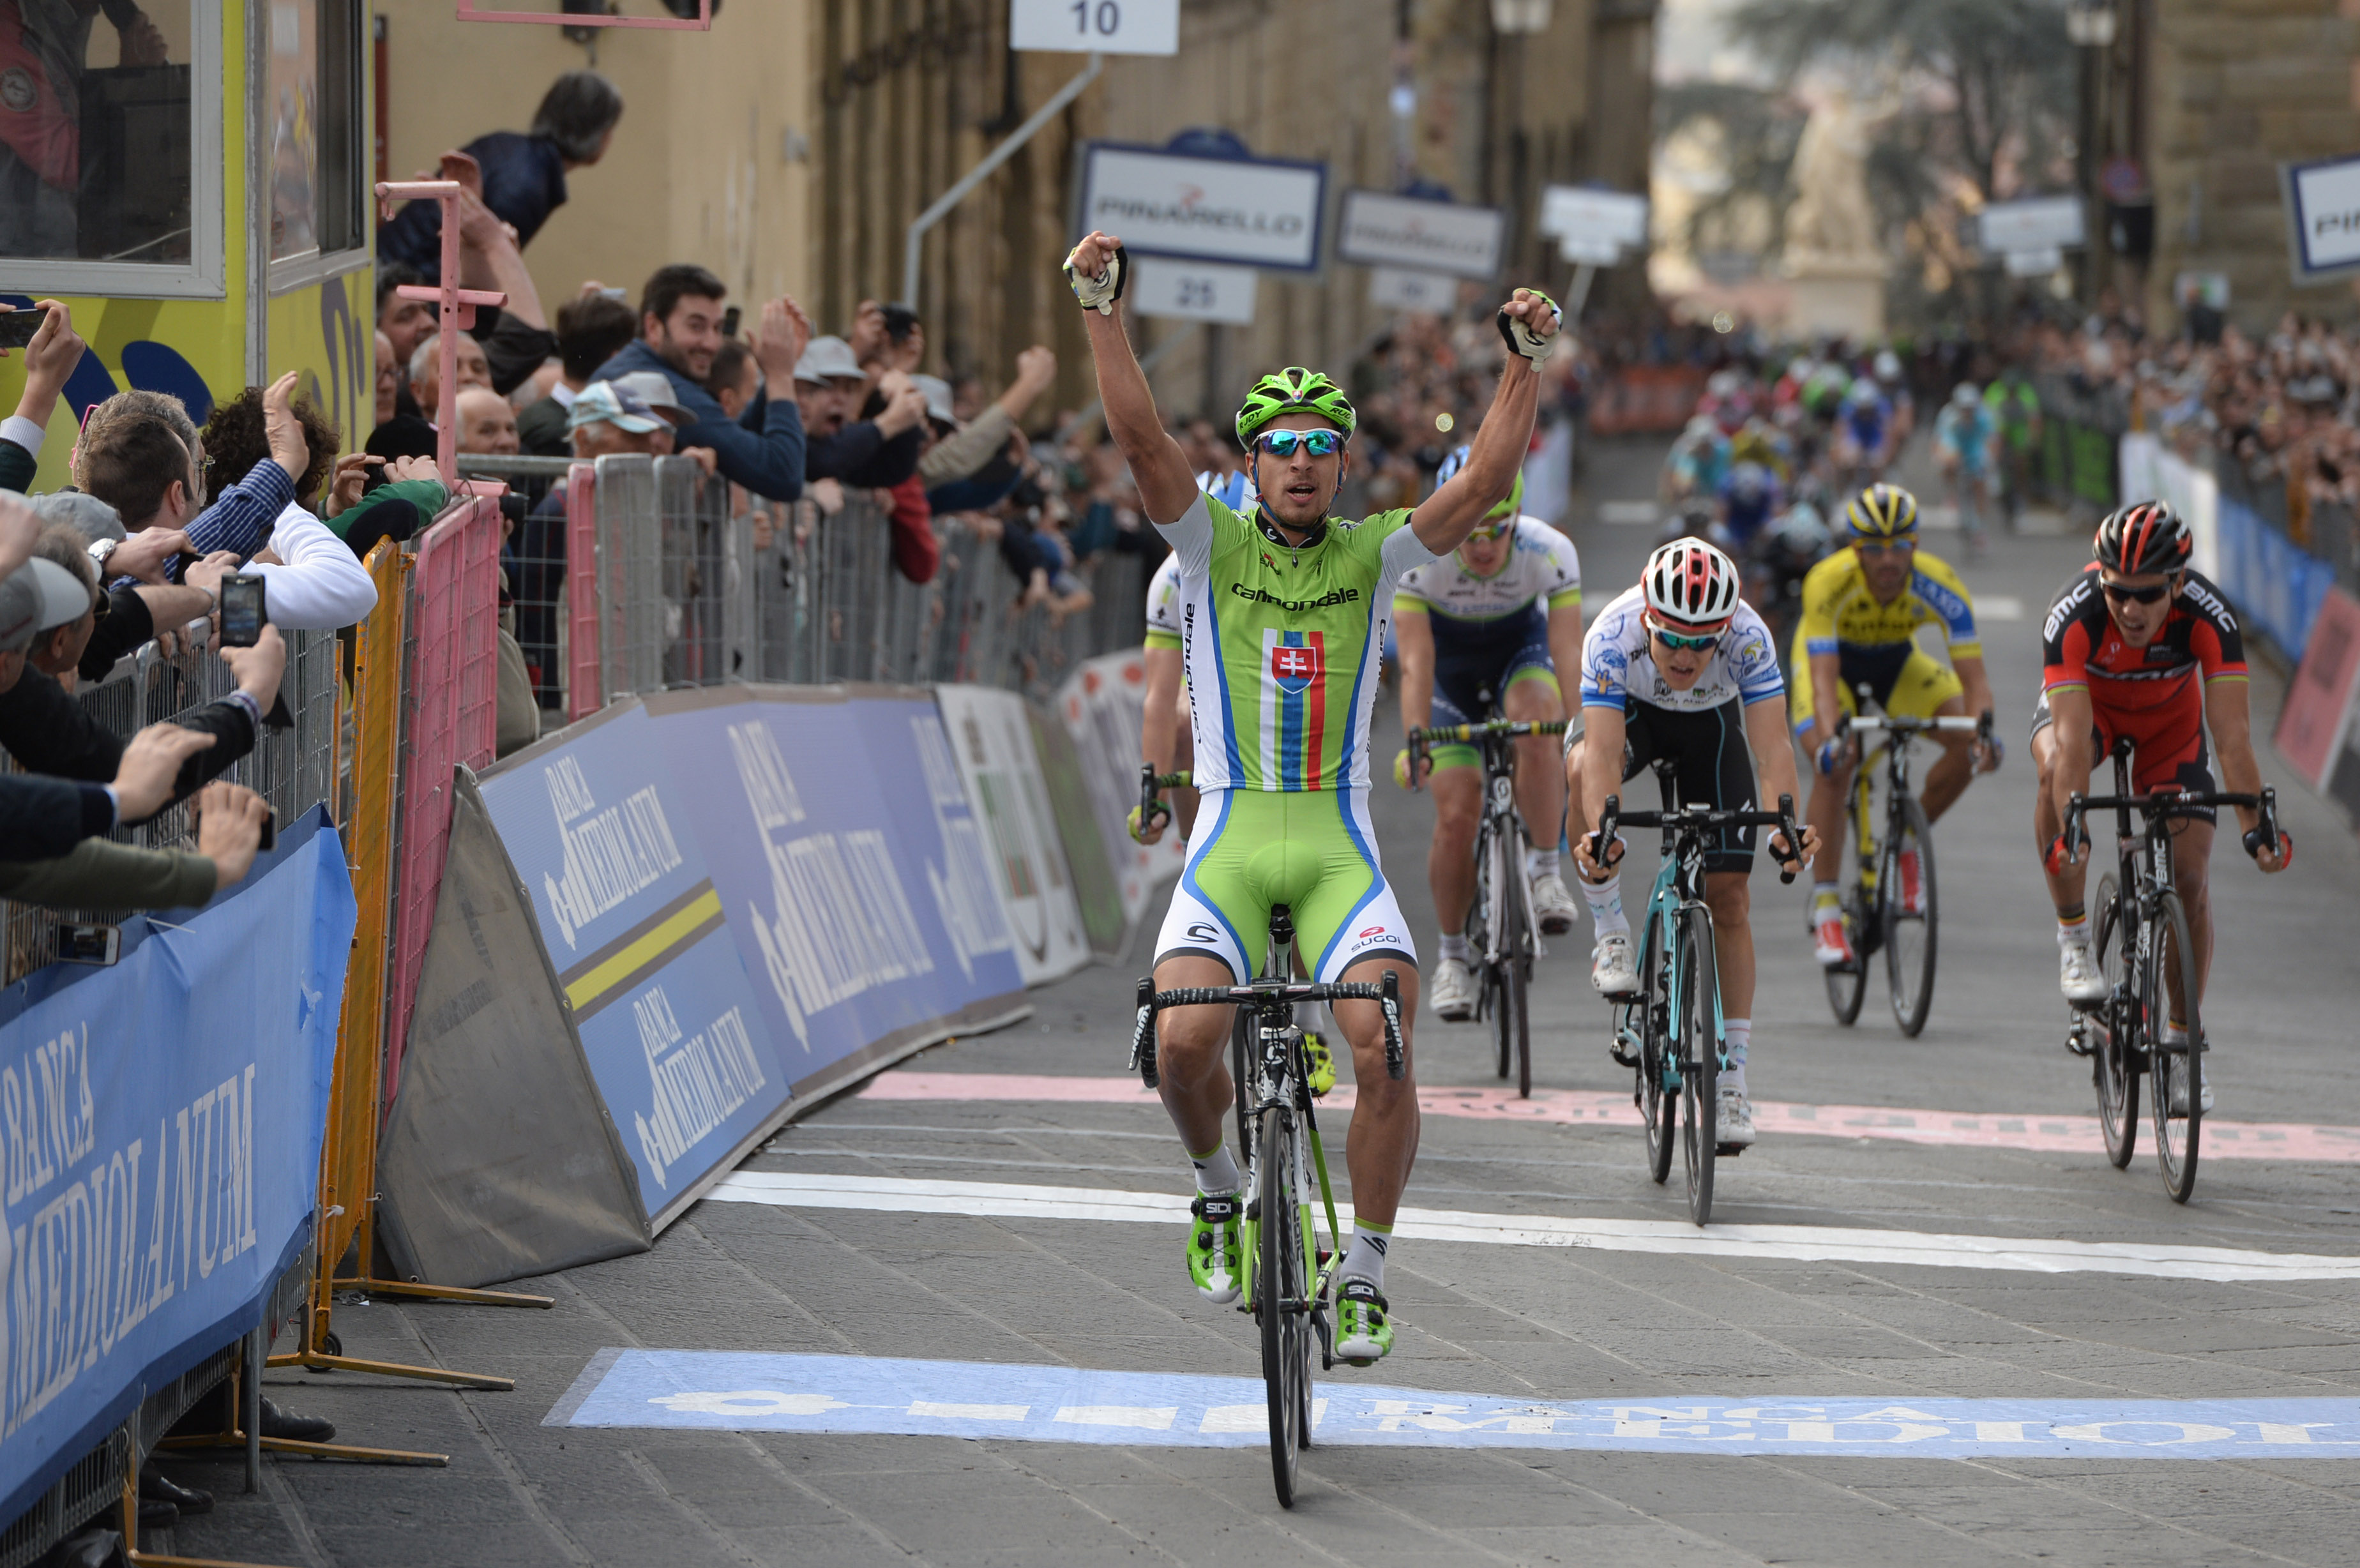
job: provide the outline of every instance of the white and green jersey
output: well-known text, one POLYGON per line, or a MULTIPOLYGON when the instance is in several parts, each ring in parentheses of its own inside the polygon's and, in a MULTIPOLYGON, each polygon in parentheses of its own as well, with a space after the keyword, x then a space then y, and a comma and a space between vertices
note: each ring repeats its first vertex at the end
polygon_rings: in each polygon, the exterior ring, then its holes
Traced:
POLYGON ((1409 510, 1387 511, 1356 523, 1330 518, 1317 539, 1298 549, 1280 542, 1218 500, 1201 494, 1182 518, 1159 529, 1172 545, 1180 567, 1180 604, 1185 665, 1192 702, 1195 784, 1202 789, 1240 789, 1279 791, 1366 789, 1371 781, 1369 732, 1385 632, 1396 585, 1405 573, 1436 559, 1409 528, 1409 510))
POLYGON ((1513 528, 1512 547, 1501 567, 1487 577, 1470 571, 1457 553, 1404 575, 1393 600, 1397 610, 1430 612, 1438 621, 1489 622, 1522 615, 1541 603, 1548 609, 1580 605, 1582 597, 1579 561, 1574 542, 1557 528, 1534 517, 1519 516, 1513 528))

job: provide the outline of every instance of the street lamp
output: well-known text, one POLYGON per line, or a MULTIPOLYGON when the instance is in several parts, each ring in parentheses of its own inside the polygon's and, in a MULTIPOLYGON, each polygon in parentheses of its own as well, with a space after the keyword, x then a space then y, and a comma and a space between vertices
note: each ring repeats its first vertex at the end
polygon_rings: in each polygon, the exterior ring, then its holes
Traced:
MULTIPOLYGON (((2118 16, 2113 0, 2070 0, 2064 16, 2069 40, 2081 49, 2080 110, 2077 140, 2077 183, 2088 213, 2094 215, 2103 210, 2096 183, 2101 59, 2115 41, 2118 16)), ((2094 304, 2100 273, 2101 256, 2098 239, 2086 237, 2082 268, 2084 304, 2094 304)))

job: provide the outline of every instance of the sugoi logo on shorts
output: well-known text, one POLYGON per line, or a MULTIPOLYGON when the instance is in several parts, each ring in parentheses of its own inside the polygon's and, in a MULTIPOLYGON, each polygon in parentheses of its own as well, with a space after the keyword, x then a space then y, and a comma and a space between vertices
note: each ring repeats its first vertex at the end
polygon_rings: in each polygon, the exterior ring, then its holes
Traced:
POLYGON ((1383 934, 1385 928, 1380 924, 1363 929, 1355 934, 1358 939, 1364 940, 1383 934))
POLYGON ((1291 695, 1300 694, 1323 675, 1324 639, 1307 639, 1301 643, 1276 642, 1269 650, 1269 667, 1272 679, 1283 692, 1291 695))

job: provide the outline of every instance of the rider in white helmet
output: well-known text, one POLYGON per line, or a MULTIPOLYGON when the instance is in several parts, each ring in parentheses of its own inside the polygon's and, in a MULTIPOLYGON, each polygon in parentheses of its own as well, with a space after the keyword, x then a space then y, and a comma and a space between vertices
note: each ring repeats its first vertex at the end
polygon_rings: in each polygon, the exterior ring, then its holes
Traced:
MULTIPOLYGON (((1705 539, 1680 538, 1655 550, 1636 584, 1602 609, 1585 638, 1580 681, 1581 724, 1568 732, 1568 830, 1597 935, 1592 982, 1604 996, 1623 996, 1638 990, 1629 922, 1620 898, 1621 839, 1606 845, 1603 865, 1594 856, 1589 837, 1608 796, 1659 757, 1672 760, 1675 770, 1665 804, 1708 804, 1718 810, 1754 811, 1759 800, 1798 795, 1796 764, 1786 729, 1785 688, 1775 644, 1762 618, 1740 599, 1738 567, 1705 539)), ((1721 1145, 1743 1147, 1754 1138, 1745 1073, 1755 978, 1748 888, 1754 851, 1754 831, 1731 829, 1706 858, 1706 898, 1713 918, 1727 1067, 1721 1080, 1715 1137, 1721 1145)), ((1797 852, 1773 831, 1771 851, 1785 861, 1797 852)), ((1801 855, 1816 852, 1816 835, 1805 828, 1801 855)))

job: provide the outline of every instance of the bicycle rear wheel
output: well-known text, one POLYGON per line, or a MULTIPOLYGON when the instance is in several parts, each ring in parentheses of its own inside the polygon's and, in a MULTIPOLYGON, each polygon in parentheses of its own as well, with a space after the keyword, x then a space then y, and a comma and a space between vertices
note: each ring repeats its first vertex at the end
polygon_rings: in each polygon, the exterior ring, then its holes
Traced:
POLYGON ((1524 918, 1524 904, 1511 883, 1504 887, 1500 902, 1499 952, 1493 1026, 1502 1076, 1508 1076, 1508 1064, 1513 1063, 1520 1097, 1530 1098, 1531 1070, 1528 1007, 1529 932, 1524 918))
POLYGON ((1674 1024, 1682 1084, 1682 1145, 1688 1178, 1688 1208, 1692 1221, 1701 1227, 1709 1223, 1713 1195, 1720 1040, 1717 1024, 1717 979, 1710 921, 1702 909, 1689 909, 1679 916, 1678 997, 1674 1024))
POLYGON ((2202 1029, 2195 990, 2197 971, 2186 916, 2176 890, 2166 889, 2158 898, 2142 985, 2148 1061, 2151 1065, 2151 1120, 2159 1170, 2166 1190, 2175 1202, 2185 1203, 2194 1190, 2202 1120, 2202 1029), (2185 1022, 2186 1041, 2166 1046, 2164 1040, 2166 1022, 2185 1022), (2182 994, 2178 1003, 2172 998, 2175 989, 2182 994))
POLYGON ((1263 1116, 1264 1140, 1260 1161, 1255 1312, 1260 1329, 1269 1417, 1269 1448, 1276 1496, 1283 1507, 1293 1508, 1307 1397, 1309 1318, 1300 1211, 1296 1203, 1296 1133, 1291 1116, 1274 1109, 1263 1116))
POLYGON ((1659 940, 1659 921, 1649 919, 1638 972, 1641 981, 1641 998, 1632 1006, 1640 1011, 1641 1060, 1637 1071, 1650 1177, 1658 1185, 1666 1182, 1677 1138, 1675 1126, 1679 1109, 1677 1094, 1666 1092, 1665 1076, 1666 1061, 1671 1052, 1669 978, 1666 952, 1659 940))
POLYGON ((1486 828, 1479 837, 1479 871, 1475 907, 1480 913, 1480 931, 1470 931, 1473 950, 1481 967, 1480 1016, 1490 1021, 1496 1074, 1505 1080, 1514 1066, 1512 1007, 1507 980, 1512 930, 1507 914, 1513 898, 1506 877, 1506 856, 1502 842, 1486 828), (1495 962, 1491 955, 1496 952, 1501 957, 1495 962))
POLYGON ((2135 1152, 2137 1131, 2140 1046, 2135 1005, 2126 1005, 2123 982, 2127 970, 2125 955, 2136 941, 2136 929, 2126 919, 2128 908, 2121 897, 2112 874, 2101 878, 2095 895, 2095 951, 2111 994, 2102 1011, 2098 1048, 2092 1052, 2092 1074, 2106 1152, 2115 1169, 2126 1168, 2135 1152))
POLYGON ((1923 1029, 1929 1009, 1935 977, 1938 908, 1935 865, 1928 826, 1919 801, 1905 798, 1900 803, 1898 827, 1883 848, 1884 938, 1892 1010, 1903 1035, 1915 1039, 1923 1029), (1915 852, 1918 868, 1917 899, 1913 908, 1907 880, 1901 873, 1902 855, 1915 852))
POLYGON ((1863 1004, 1867 968, 1862 942, 1868 927, 1870 898, 1862 871, 1860 793, 1856 788, 1845 816, 1844 831, 1849 842, 1836 846, 1843 854, 1841 864, 1852 868, 1852 884, 1843 896, 1844 914, 1855 953, 1851 964, 1823 968, 1823 977, 1830 1007, 1838 1023, 1847 1027, 1855 1023, 1863 1004))

